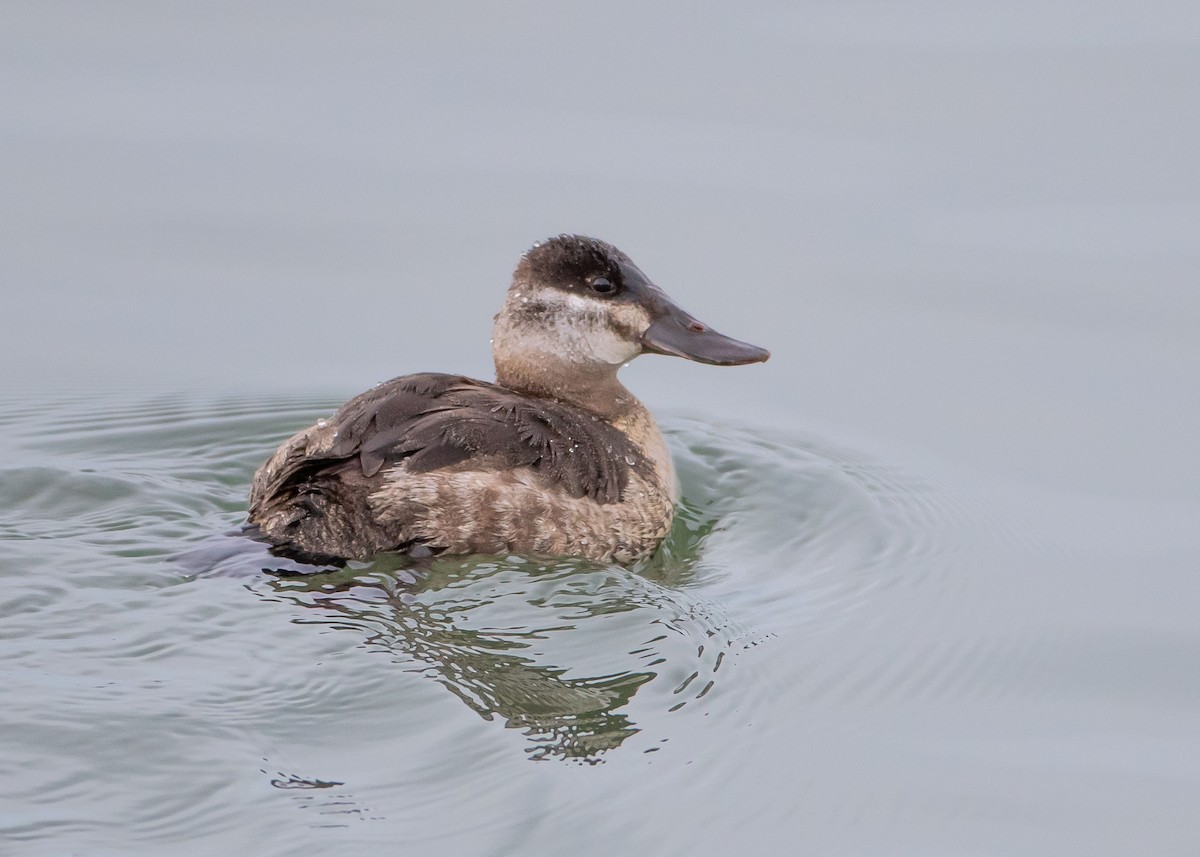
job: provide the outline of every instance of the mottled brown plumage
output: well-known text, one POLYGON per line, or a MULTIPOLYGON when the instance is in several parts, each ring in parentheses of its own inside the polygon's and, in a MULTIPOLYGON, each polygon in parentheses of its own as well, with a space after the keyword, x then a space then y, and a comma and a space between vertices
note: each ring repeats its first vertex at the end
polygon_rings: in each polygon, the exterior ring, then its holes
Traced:
POLYGON ((423 548, 433 552, 569 555, 604 561, 631 562, 652 552, 669 529, 676 492, 669 454, 651 415, 615 378, 619 366, 646 350, 727 364, 766 360, 766 351, 718 335, 678 309, 628 258, 607 244, 578 236, 561 236, 531 250, 518 266, 507 301, 496 320, 494 343, 498 384, 430 372, 393 379, 351 399, 331 417, 291 437, 254 476, 248 520, 258 535, 287 552, 309 558, 365 558, 382 551, 423 548))

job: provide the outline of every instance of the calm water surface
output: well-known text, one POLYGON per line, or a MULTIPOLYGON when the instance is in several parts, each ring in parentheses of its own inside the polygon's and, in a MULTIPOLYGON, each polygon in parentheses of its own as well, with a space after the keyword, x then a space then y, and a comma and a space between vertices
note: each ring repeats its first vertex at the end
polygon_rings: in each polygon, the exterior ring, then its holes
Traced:
POLYGON ((1136 591, 1118 611, 1092 588, 1134 585, 1086 551, 1037 543, 1037 522, 999 516, 962 487, 948 488, 814 435, 679 418, 666 420, 685 495, 679 520, 663 552, 637 569, 509 558, 451 559, 417 570, 388 559, 303 578, 264 571, 281 565, 229 531, 241 522, 250 472, 278 440, 335 404, 329 400, 175 397, 117 403, 90 398, 6 403, 2 486, 4 728, 1 733, 5 837, 23 854, 200 853, 251 847, 258 853, 355 853, 400 842, 423 853, 610 853, 615 846, 669 854, 751 843, 769 853, 800 829, 845 842, 877 842, 880 830, 919 830, 952 843, 985 831, 996 853, 1051 830, 1086 830, 1115 811, 1131 847, 1140 824, 1157 825, 1159 840, 1184 845, 1183 820, 1197 795, 1194 755, 1179 755, 1178 738, 1196 736, 1196 693, 1193 624, 1121 629, 1107 621, 1139 610, 1136 591))
POLYGON ((472 855, 1194 855, 1200 852, 1200 241, 1200 6, 1190 0, 699 4, 491 4, 59 4, 18 0, 0 5, 0 856, 472 855), (636 569, 482 556, 410 568, 392 558, 299 578, 238 537, 251 473, 282 438, 391 374, 442 370, 489 378, 488 329, 519 252, 561 230, 594 234, 617 244, 683 306, 721 331, 772 348, 769 364, 725 370, 655 357, 637 361, 623 376, 665 426, 685 500, 661 554, 636 569))

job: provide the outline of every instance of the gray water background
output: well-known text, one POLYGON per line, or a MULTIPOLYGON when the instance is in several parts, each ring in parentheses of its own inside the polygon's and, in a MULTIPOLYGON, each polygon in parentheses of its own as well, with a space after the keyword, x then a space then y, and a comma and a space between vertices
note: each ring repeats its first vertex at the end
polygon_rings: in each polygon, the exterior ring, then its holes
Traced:
POLYGON ((1192 3, 842 3, 742 5, 123 4, 7 3, 0 9, 0 576, 0 841, 3 854, 610 854, 1195 854, 1200 847, 1200 336, 1200 7, 1192 3), (698 318, 774 351, 769 364, 730 371, 647 357, 625 371, 626 382, 664 419, 691 505, 661 564, 634 572, 505 561, 449 567, 414 585, 386 565, 361 569, 365 583, 290 584, 267 576, 196 575, 171 557, 239 522, 250 472, 283 436, 384 377, 427 369, 490 376, 489 325, 518 254, 533 241, 564 230, 610 239, 698 318))

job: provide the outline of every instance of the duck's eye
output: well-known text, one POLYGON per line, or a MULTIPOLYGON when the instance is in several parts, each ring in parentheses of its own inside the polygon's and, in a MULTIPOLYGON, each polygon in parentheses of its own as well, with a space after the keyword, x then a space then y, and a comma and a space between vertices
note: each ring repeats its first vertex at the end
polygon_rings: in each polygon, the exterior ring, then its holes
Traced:
POLYGON ((611 294, 616 290, 616 286, 607 277, 599 276, 590 280, 589 284, 592 290, 599 294, 611 294))

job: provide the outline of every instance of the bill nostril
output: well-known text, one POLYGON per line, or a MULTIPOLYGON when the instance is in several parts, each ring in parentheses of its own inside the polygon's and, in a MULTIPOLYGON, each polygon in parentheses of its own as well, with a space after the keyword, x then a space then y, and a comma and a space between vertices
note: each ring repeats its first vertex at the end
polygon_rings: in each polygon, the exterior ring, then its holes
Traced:
POLYGON ((707 328, 702 324, 698 322, 693 322, 689 324, 688 330, 695 332, 706 332, 707 328))

